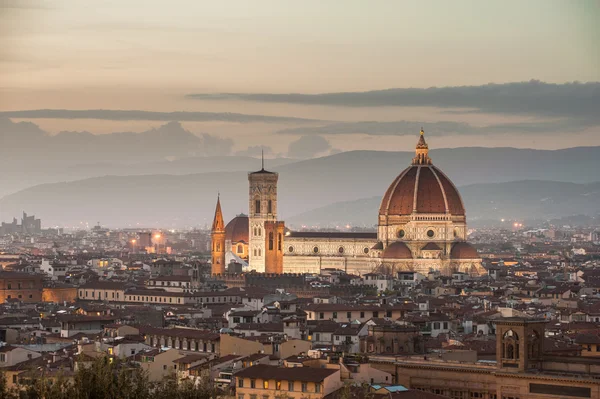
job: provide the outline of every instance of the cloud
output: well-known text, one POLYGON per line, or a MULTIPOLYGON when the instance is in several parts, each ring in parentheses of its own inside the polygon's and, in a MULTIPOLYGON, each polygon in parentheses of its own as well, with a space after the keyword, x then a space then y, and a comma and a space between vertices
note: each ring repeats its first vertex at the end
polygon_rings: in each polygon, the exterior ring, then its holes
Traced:
POLYGON ((328 140, 320 136, 303 136, 289 144, 288 151, 288 156, 292 158, 299 158, 303 159, 308 158, 312 158, 320 154, 328 153, 332 148, 328 140))
POLYGON ((232 139, 226 138, 221 138, 207 134, 202 134, 202 146, 204 151, 204 155, 209 156, 219 156, 228 155, 231 153, 234 143, 232 139))
POLYGON ((207 94, 189 94, 190 98, 217 100, 240 100, 257 102, 354 107, 371 107, 394 106, 407 107, 426 106, 444 108, 467 108, 474 112, 525 114, 558 117, 567 117, 591 119, 596 121, 600 120, 600 82, 552 84, 534 80, 523 82, 474 86, 415 88, 399 88, 362 92, 348 92, 313 94, 235 93, 207 94))
POLYGON ((576 132, 584 130, 587 124, 575 124, 570 120, 563 120, 547 122, 543 121, 523 123, 511 123, 482 126, 474 126, 467 123, 449 121, 431 122, 403 121, 384 122, 370 121, 336 123, 319 126, 297 127, 279 130, 277 134, 296 135, 307 135, 311 134, 322 135, 355 134, 362 134, 376 136, 394 136, 415 135, 422 127, 430 136, 459 135, 494 134, 526 133, 531 134, 548 134, 555 133, 576 132))
POLYGON ((249 146, 247 149, 238 151, 237 150, 236 155, 243 156, 256 157, 260 157, 264 150, 264 155, 272 155, 273 151, 271 147, 269 146, 249 146))
POLYGON ((170 121, 174 120, 183 121, 218 121, 240 123, 251 123, 255 122, 270 123, 299 123, 316 122, 320 120, 302 118, 244 114, 221 112, 223 113, 205 112, 157 112, 134 110, 77 110, 55 109, 42 109, 36 110, 4 111, 0 113, 0 117, 24 118, 71 119, 91 119, 124 121, 135 120, 158 121, 170 121))

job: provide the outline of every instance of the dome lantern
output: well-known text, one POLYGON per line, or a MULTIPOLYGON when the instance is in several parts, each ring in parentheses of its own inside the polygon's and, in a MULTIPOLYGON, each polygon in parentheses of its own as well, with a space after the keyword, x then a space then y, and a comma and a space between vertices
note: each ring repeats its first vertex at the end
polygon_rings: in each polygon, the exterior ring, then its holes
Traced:
POLYGON ((428 155, 428 146, 424 138, 424 132, 423 128, 421 128, 419 140, 416 146, 416 153, 411 164, 416 165, 430 165, 432 164, 431 160, 428 155))

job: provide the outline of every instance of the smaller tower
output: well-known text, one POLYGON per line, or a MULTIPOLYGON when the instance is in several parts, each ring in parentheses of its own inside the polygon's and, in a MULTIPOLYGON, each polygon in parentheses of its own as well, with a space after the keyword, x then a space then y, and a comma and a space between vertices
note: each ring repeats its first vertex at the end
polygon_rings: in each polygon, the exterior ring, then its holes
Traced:
POLYGON ((496 353, 497 367, 505 371, 523 372, 530 369, 537 369, 541 367, 541 361, 543 356, 543 352, 546 320, 540 319, 530 319, 514 317, 496 319, 496 353))
POLYGON ((220 197, 218 197, 211 233, 211 257, 212 261, 211 274, 214 275, 220 274, 221 275, 225 274, 226 267, 225 262, 225 227, 220 202, 220 197))

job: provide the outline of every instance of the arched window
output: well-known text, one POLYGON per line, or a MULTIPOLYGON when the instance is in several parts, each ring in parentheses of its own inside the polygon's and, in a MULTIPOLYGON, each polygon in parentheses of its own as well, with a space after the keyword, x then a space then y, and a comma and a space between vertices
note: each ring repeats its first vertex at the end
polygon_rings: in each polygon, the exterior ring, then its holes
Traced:
POLYGON ((529 358, 538 358, 540 355, 540 341, 539 336, 536 331, 532 331, 528 336, 527 349, 529 358))
POLYGON ((256 199, 255 202, 255 213, 258 214, 261 212, 260 208, 261 208, 260 204, 260 200, 258 199, 256 199))
POLYGON ((502 348, 502 357, 506 359, 519 360, 519 337, 513 330, 509 330, 504 333, 503 337, 502 348))
POLYGON ((272 211, 272 200, 268 200, 268 213, 270 214, 274 213, 272 211))
POLYGON ((238 244, 237 248, 237 252, 238 254, 242 254, 243 252, 243 246, 240 244, 238 244))
POLYGON ((273 232, 269 232, 269 250, 273 250, 274 246, 274 237, 273 232))
POLYGON ((258 250, 258 256, 262 256, 262 250, 260 247, 258 250))
POLYGON ((506 358, 511 359, 515 358, 514 357, 514 347, 513 345, 509 343, 506 347, 507 347, 506 354, 506 358))

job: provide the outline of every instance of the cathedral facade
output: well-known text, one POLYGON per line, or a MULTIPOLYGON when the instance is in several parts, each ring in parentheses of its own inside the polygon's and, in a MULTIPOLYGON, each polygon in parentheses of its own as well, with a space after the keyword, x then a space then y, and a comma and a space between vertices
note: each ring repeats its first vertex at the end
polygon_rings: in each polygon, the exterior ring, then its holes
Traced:
POLYGON ((320 273, 321 269, 335 268, 359 275, 376 271, 393 275, 398 271, 414 271, 426 274, 433 269, 447 275, 457 271, 479 276, 485 272, 476 250, 467 241, 466 211, 458 190, 446 175, 432 163, 423 131, 421 131, 412 164, 402 171, 385 192, 379 210, 377 232, 369 233, 291 231, 286 229, 283 221, 277 220, 277 190, 278 174, 264 169, 248 174, 249 186, 249 215, 238 215, 221 231, 217 228, 222 225, 220 203, 218 202, 213 225, 213 239, 219 239, 219 245, 212 244, 213 274, 224 274, 224 263, 233 260, 244 265, 246 270, 269 273, 320 273), (217 248, 223 248, 226 253, 217 252, 217 248))

